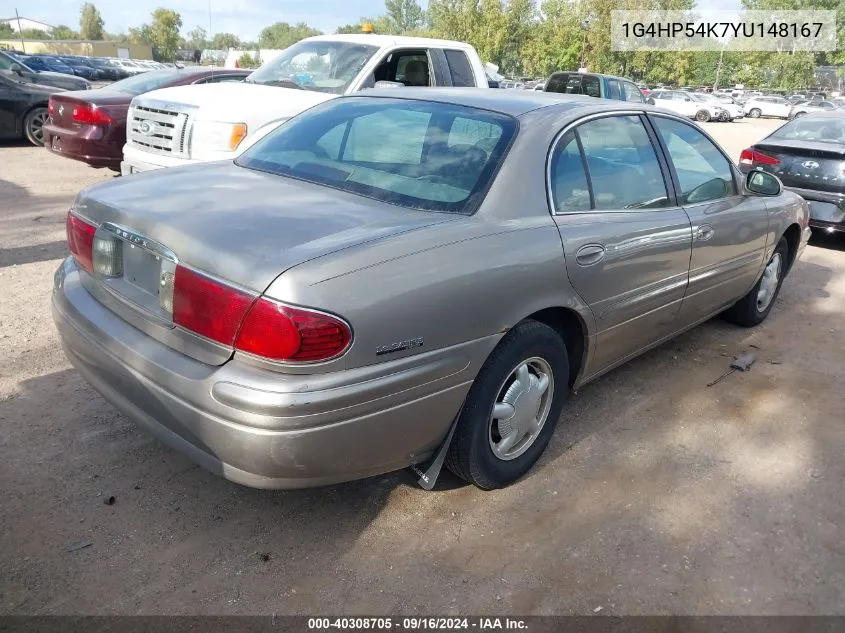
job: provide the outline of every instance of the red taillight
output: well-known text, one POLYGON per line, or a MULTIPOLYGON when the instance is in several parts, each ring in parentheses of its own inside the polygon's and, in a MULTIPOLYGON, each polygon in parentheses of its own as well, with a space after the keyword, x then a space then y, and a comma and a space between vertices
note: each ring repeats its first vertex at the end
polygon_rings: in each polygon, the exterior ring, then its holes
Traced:
POLYGON ((739 163, 751 165, 755 163, 760 164, 773 165, 777 165, 780 161, 776 158, 755 150, 750 149, 746 149, 741 152, 739 163))
POLYGON ((54 102, 52 97, 51 97, 48 102, 48 113, 51 117, 54 113, 54 102))
POLYGON ((73 121, 80 123, 92 124, 95 125, 108 124, 112 122, 112 118, 107 114, 92 104, 80 104, 73 107, 72 116, 73 121))
POLYGON ((255 296, 249 293, 218 282, 210 278, 179 265, 176 267, 173 292, 173 322, 203 336, 228 346, 233 345, 240 325, 249 308, 255 300, 255 296))
POLYGON ((274 361, 299 362, 313 362, 331 359, 345 351, 351 340, 351 330, 341 319, 320 312, 284 305, 265 297, 260 297, 218 281, 179 265, 176 269, 173 291, 173 322, 203 336, 241 351, 274 361))
POLYGON ((69 211, 67 216, 66 227, 68 245, 70 250, 78 264, 89 272, 93 272, 93 244, 96 227, 69 211))
POLYGON ((320 312, 284 305, 262 296, 251 308, 240 330, 235 347, 239 350, 277 361, 311 362, 327 360, 341 354, 348 346, 351 339, 351 332, 347 324, 335 317, 320 312))

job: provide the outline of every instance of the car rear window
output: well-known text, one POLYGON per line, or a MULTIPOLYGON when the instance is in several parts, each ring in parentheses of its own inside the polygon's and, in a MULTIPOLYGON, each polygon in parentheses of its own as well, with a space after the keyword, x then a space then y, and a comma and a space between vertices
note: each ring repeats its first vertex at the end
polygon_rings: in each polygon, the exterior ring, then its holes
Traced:
POLYGON ((513 117, 480 109, 418 100, 350 97, 331 101, 316 107, 282 125, 236 160, 239 166, 316 183, 398 205, 421 210, 471 214, 480 202, 517 129, 517 122, 513 117))
POLYGON ((820 117, 804 116, 793 120, 776 130, 769 138, 785 140, 807 141, 837 143, 838 144, 845 143, 845 119, 830 117, 820 117))

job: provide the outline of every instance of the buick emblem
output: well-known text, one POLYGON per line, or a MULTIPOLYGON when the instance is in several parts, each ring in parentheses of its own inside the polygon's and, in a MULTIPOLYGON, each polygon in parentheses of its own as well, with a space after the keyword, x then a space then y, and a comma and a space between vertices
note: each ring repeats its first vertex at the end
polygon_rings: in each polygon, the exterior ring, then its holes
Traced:
POLYGON ((819 167, 819 163, 815 161, 809 160, 802 163, 802 166, 807 169, 816 169, 819 167))
POLYGON ((149 135, 153 134, 154 130, 154 125, 149 121, 143 121, 138 124, 138 133, 145 135, 149 135))

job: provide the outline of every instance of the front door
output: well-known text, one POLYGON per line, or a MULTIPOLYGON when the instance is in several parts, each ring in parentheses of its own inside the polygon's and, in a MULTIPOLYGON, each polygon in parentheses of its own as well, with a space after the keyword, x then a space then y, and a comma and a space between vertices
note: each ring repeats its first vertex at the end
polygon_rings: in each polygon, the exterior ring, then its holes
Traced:
POLYGON ((685 325, 703 320, 729 306, 748 292, 761 272, 767 244, 768 214, 764 197, 742 196, 737 177, 728 158, 705 134, 692 124, 657 115, 650 115, 670 161, 679 202, 689 216, 692 226, 693 242, 688 289, 679 318, 680 324, 685 325))
POLYGON ((562 135, 554 147, 550 169, 550 181, 554 215, 563 243, 567 272, 571 284, 593 313, 598 331, 587 371, 588 376, 600 372, 658 341, 676 329, 676 320, 686 288, 691 246, 691 227, 686 213, 674 204, 668 188, 669 177, 641 115, 606 115, 586 121, 562 135))

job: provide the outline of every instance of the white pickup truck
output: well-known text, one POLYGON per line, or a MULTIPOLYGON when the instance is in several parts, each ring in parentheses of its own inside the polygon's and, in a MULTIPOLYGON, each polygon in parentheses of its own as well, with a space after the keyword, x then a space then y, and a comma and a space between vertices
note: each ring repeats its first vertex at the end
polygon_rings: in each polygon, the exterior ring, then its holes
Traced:
POLYGON ((151 91, 133 99, 127 117, 127 136, 121 169, 123 175, 154 169, 233 158, 284 121, 323 101, 372 87, 378 82, 391 82, 397 85, 430 86, 489 87, 483 64, 474 48, 466 43, 442 40, 369 34, 319 36, 305 39, 293 45, 250 75, 243 83, 224 82, 175 87, 151 91))

